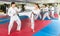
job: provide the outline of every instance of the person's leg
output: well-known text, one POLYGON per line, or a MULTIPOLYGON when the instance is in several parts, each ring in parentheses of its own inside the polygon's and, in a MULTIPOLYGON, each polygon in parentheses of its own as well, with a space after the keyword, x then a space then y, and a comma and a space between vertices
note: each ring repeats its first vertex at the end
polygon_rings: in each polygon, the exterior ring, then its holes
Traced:
POLYGON ((46 12, 43 16, 42 20, 44 20, 45 19, 47 15, 45 14, 47 14, 46 12))
POLYGON ((41 15, 42 14, 37 15, 41 18, 40 19, 42 18, 41 15))
POLYGON ((34 33, 34 17, 33 16, 35 15, 31 14, 30 21, 31 19, 31 28, 33 31, 34 33))
POLYGON ((51 19, 49 15, 49 13, 45 14, 47 15, 48 19, 51 19))
POLYGON ((55 18, 54 15, 54 11, 52 11, 52 15, 50 15, 54 18, 55 18))
POLYGON ((8 26, 8 35, 10 35, 10 32, 12 28, 14 20, 13 19, 12 17, 10 20, 10 22, 8 26))
POLYGON ((17 15, 16 19, 17 27, 17 31, 20 31, 21 29, 21 21, 17 15))

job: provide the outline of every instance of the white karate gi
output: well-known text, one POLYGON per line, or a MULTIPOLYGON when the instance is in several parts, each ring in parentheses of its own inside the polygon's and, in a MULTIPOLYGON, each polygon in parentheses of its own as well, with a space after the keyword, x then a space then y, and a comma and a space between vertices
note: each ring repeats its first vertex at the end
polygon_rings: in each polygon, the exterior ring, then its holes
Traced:
POLYGON ((42 20, 44 20, 47 16, 49 20, 50 19, 48 7, 47 7, 43 9, 44 13, 42 20))
POLYGON ((51 7, 50 11, 51 9, 51 15, 54 19, 54 7, 51 7))
POLYGON ((8 33, 9 35, 12 28, 14 21, 16 21, 17 25, 17 31, 20 31, 21 27, 21 22, 17 14, 17 12, 19 12, 21 10, 16 7, 12 8, 11 6, 8 10, 8 14, 10 17, 10 21, 8 27, 8 33))
MULTIPOLYGON (((35 10, 34 7, 26 7, 24 8, 32 10, 31 19, 30 17, 31 23, 31 28, 34 30, 34 19, 35 21, 38 17, 38 15, 41 19, 40 10, 40 9, 35 10), (37 16, 34 16, 35 13, 37 16), (33 15, 33 13, 34 13, 34 14, 33 15)), ((34 31, 33 31, 33 32, 34 32, 34 31)))

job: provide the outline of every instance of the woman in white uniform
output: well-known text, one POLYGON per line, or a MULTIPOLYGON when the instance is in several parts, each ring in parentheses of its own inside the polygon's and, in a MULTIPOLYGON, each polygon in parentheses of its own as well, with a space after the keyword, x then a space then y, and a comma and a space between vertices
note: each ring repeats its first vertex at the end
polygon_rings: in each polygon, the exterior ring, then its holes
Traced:
POLYGON ((42 20, 43 20, 47 17, 49 19, 51 19, 49 15, 49 9, 47 5, 45 7, 44 5, 43 12, 44 12, 42 20))
POLYGON ((19 15, 17 15, 20 10, 21 9, 19 9, 15 6, 15 2, 13 2, 12 1, 11 6, 8 10, 8 14, 10 17, 10 21, 8 27, 8 35, 10 35, 10 32, 12 28, 14 20, 15 22, 16 20, 17 26, 17 31, 20 31, 21 27, 21 22, 18 16, 19 15))
POLYGON ((39 16, 41 20, 40 10, 40 6, 36 3, 35 2, 34 7, 26 7, 24 8, 32 10, 32 14, 30 20, 31 18, 31 28, 33 29, 33 33, 35 31, 34 28, 34 19, 35 21, 38 17, 39 16), (36 16, 35 17, 35 15, 36 15, 36 16))

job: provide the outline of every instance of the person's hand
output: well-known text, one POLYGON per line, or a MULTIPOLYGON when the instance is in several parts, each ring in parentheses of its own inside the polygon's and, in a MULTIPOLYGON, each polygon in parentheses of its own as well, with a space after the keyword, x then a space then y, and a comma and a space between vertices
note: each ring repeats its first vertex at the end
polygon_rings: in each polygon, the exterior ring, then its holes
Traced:
POLYGON ((32 14, 35 14, 33 11, 32 14))
POLYGON ((32 14, 35 14, 33 11, 32 14))

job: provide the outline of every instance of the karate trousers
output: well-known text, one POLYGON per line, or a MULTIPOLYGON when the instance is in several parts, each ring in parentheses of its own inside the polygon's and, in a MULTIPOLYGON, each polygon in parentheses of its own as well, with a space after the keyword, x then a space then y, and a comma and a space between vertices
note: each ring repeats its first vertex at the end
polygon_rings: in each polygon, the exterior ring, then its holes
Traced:
POLYGON ((12 16, 11 15, 10 20, 8 27, 8 32, 9 34, 13 26, 14 20, 17 24, 17 31, 20 31, 21 27, 21 22, 18 16, 19 15, 14 15, 16 16, 12 16))

